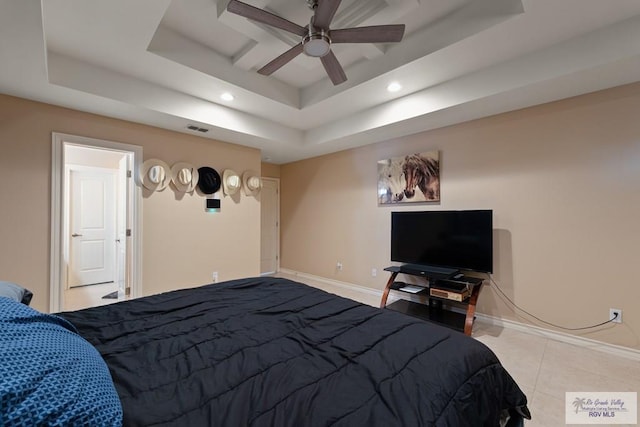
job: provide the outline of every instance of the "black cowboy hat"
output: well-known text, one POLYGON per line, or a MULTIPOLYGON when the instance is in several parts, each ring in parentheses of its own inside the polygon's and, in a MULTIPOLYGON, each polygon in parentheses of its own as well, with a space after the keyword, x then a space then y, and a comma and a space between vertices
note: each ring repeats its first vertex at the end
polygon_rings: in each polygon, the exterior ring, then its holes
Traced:
POLYGON ((198 181, 198 186, 202 193, 207 194, 212 194, 219 191, 222 181, 220 176, 218 172, 214 169, 210 167, 205 166, 198 169, 199 180, 198 181))

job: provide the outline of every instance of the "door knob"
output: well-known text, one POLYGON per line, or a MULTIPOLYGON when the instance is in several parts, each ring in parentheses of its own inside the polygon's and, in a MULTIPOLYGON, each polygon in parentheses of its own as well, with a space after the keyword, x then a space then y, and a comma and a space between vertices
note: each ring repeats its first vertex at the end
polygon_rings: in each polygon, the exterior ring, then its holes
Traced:
POLYGON ((74 233, 73 232, 72 237, 77 237, 82 236, 82 234, 74 233))

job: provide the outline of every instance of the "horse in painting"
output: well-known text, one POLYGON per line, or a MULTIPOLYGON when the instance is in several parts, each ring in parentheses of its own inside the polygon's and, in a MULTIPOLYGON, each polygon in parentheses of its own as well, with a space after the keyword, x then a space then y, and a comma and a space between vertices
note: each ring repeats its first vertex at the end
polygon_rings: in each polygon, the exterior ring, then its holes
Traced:
POLYGON ((404 195, 408 200, 415 196, 416 186, 422 193, 427 201, 436 201, 440 199, 439 162, 435 159, 423 157, 418 154, 413 154, 405 157, 402 167, 402 171, 405 181, 405 187, 403 191, 404 195))

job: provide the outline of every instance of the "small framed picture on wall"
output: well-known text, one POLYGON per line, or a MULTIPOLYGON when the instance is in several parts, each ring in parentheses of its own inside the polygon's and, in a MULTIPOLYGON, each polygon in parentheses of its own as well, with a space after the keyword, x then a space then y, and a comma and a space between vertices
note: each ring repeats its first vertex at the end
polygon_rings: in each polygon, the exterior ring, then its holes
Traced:
POLYGON ((440 168, 439 151, 430 151, 392 158, 378 161, 378 204, 393 204, 423 202, 440 202, 440 168))

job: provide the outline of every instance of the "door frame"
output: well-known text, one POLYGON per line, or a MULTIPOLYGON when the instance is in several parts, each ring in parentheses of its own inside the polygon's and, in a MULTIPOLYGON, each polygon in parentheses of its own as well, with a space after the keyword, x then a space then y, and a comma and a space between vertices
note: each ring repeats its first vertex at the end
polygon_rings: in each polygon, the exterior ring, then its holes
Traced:
POLYGON ((142 191, 138 178, 143 156, 143 150, 140 146, 61 133, 53 132, 52 137, 51 213, 50 266, 50 281, 49 309, 52 313, 61 311, 66 277, 65 279, 64 236, 64 193, 69 190, 64 188, 65 178, 65 169, 64 148, 67 144, 121 152, 131 154, 133 158, 132 171, 132 177, 128 184, 132 200, 130 208, 131 214, 131 254, 126 257, 130 260, 131 299, 142 295, 142 191))
POLYGON ((276 219, 277 223, 276 230, 276 272, 271 272, 259 273, 263 276, 267 276, 271 274, 276 273, 280 271, 280 240, 281 236, 280 217, 280 178, 265 177, 261 177, 262 181, 273 181, 276 185, 276 219))
POLYGON ((129 171, 133 170, 132 155, 125 155, 120 160, 118 165, 117 182, 118 193, 116 211, 116 247, 115 270, 118 293, 118 299, 127 298, 127 286, 130 282, 128 269, 131 263, 127 263, 128 256, 131 252, 131 243, 127 237, 127 227, 131 227, 131 214, 130 209, 131 201, 131 197, 129 185, 129 171), (120 205, 124 202, 124 206, 120 205), (124 259, 122 256, 124 251, 124 259))

